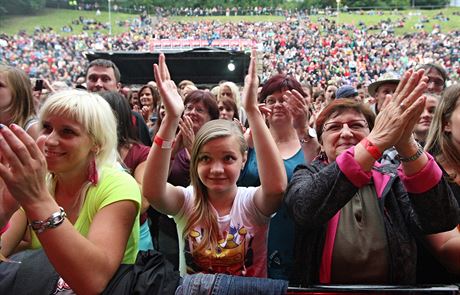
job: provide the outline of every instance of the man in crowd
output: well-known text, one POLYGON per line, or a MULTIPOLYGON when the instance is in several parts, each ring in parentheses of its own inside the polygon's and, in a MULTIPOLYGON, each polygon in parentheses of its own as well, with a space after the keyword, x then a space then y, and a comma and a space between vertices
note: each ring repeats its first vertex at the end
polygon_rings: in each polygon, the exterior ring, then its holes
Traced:
MULTIPOLYGON (((91 61, 87 68, 86 74, 87 88, 89 92, 112 91, 120 91, 121 87, 121 75, 119 69, 112 61, 103 59, 97 59, 92 61, 91 61)), ((142 117, 139 113, 133 111, 132 113, 136 128, 138 129, 138 135, 141 142, 150 147, 152 143, 147 126, 142 117)))
POLYGON ((372 83, 368 87, 368 91, 371 96, 375 98, 375 105, 372 107, 376 114, 378 114, 385 99, 386 95, 393 95, 394 91, 395 91, 400 80, 399 76, 393 72, 388 72, 381 76, 378 80, 372 83))

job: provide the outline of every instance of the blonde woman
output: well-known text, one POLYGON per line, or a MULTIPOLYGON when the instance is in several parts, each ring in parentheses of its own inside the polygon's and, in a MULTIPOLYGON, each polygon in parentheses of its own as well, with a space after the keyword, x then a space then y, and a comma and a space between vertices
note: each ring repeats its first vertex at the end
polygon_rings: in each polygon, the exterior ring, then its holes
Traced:
MULTIPOLYGON (((108 103, 101 96, 83 91, 69 90, 60 92, 49 97, 41 109, 40 116, 41 133, 36 143, 24 130, 14 123, 8 127, 0 124, 0 152, 4 157, 0 165, 0 176, 6 185, 0 187, 0 220, 2 255, 9 257, 22 239, 30 240, 29 249, 44 249, 47 257, 60 277, 50 293, 67 292, 73 291, 78 294, 100 294, 121 264, 134 264, 138 252, 139 234, 139 214, 141 198, 139 188, 135 180, 128 174, 122 171, 117 161, 117 137, 115 117, 108 103), (22 207, 13 215, 15 202, 22 207)), ((50 279, 34 272, 43 282, 50 279)))

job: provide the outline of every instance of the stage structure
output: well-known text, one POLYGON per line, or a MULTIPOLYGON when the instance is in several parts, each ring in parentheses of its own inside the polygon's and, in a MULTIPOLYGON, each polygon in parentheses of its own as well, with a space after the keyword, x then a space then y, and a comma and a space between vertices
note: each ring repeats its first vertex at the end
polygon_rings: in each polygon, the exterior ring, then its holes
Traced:
MULTIPOLYGON (((175 50, 164 50, 166 60, 172 79, 177 83, 185 79, 190 80, 200 85, 204 84, 209 85, 216 84, 223 80, 230 81, 237 83, 243 83, 248 70, 250 59, 250 55, 240 51, 231 51, 219 48, 200 47, 185 51, 175 50)), ((113 61, 121 71, 121 82, 124 84, 144 84, 150 81, 154 80, 153 69, 153 64, 158 62, 159 53, 121 52, 87 52, 86 56, 89 61, 100 58, 107 59, 113 61)))

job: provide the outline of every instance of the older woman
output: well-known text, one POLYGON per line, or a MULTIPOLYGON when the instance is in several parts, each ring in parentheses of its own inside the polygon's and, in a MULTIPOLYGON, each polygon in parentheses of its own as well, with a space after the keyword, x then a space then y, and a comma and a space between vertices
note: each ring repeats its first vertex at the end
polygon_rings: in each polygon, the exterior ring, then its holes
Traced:
POLYGON ((317 119, 317 130, 322 148, 321 156, 309 166, 302 166, 297 169, 286 191, 285 201, 296 224, 296 267, 292 281, 304 285, 315 283, 349 283, 410 284, 416 281, 416 236, 449 230, 456 226, 458 206, 442 176, 441 171, 432 157, 423 151, 412 136, 412 130, 419 118, 425 103, 425 97, 421 96, 427 86, 422 70, 417 72, 409 71, 405 74, 393 98, 387 97, 374 124, 372 111, 359 102, 351 100, 336 100, 326 107, 317 119), (403 163, 397 172, 393 166, 381 166, 376 162, 381 156, 382 152, 394 145, 403 163))
POLYGON ((140 193, 137 183, 130 175, 122 171, 117 162, 117 138, 115 117, 108 103, 98 95, 76 90, 61 91, 48 98, 42 108, 39 116, 42 130, 37 143, 18 125, 0 126, 1 152, 3 159, 0 165, 0 176, 4 183, 0 197, 0 230, 2 234, 2 255, 9 256, 24 237, 30 240, 29 248, 36 249, 43 247, 50 262, 61 277, 51 293, 60 292, 70 289, 79 294, 94 294, 101 293, 121 263, 134 264, 138 252, 140 193), (13 213, 15 201, 22 207, 10 219, 11 227, 5 231, 5 223, 13 213))

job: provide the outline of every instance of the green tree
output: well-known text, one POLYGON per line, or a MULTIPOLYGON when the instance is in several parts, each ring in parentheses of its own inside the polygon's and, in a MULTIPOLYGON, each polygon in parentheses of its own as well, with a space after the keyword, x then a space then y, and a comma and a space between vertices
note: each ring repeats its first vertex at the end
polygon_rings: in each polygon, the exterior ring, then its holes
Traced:
POLYGON ((17 0, 13 1, 9 0, 0 0, 0 14, 4 15, 7 14, 34 14, 44 8, 47 0, 17 0))

